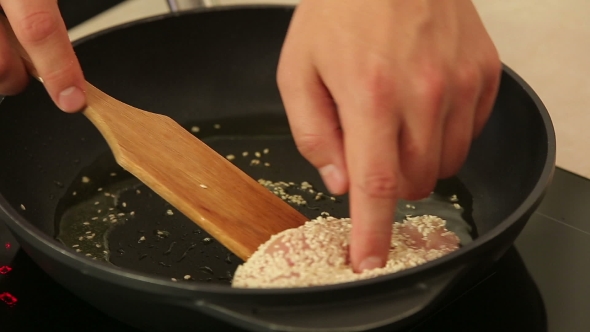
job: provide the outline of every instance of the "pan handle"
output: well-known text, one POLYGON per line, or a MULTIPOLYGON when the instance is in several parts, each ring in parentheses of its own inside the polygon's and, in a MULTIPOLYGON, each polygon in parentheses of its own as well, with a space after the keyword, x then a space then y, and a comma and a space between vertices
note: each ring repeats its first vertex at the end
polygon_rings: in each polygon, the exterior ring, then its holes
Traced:
POLYGON ((166 0, 170 11, 174 13, 198 8, 207 7, 211 7, 219 4, 219 0, 166 0))
MULTIPOLYGON (((237 326, 254 331, 324 332, 357 331, 363 331, 386 327, 391 328, 399 324, 405 324, 404 320, 420 312, 433 304, 449 290, 454 282, 459 279, 465 269, 460 267, 423 282, 417 283, 412 286, 399 289, 384 290, 378 296, 368 297, 360 294, 349 301, 336 301, 332 303, 324 303, 308 306, 271 305, 259 307, 241 305, 236 301, 229 303, 224 303, 206 300, 200 300, 193 302, 199 310, 209 315, 237 326)), ((284 299, 289 296, 283 295, 284 299)))

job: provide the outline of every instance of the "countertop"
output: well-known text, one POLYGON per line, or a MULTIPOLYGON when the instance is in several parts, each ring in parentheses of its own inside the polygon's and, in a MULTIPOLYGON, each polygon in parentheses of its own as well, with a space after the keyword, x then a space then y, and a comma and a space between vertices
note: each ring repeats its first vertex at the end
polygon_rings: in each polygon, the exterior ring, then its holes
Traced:
MULTIPOLYGON (((576 174, 590 178, 590 154, 586 153, 590 139, 590 109, 590 40, 590 0, 473 0, 501 55, 502 61, 513 69, 531 85, 548 108, 555 126, 557 141, 557 165, 576 174)), ((168 6, 164 0, 127 0, 127 1, 70 30, 70 38, 74 40, 86 35, 105 28, 138 19, 168 12, 168 6)), ((263 3, 298 4, 297 0, 212 0, 221 5, 263 3)))

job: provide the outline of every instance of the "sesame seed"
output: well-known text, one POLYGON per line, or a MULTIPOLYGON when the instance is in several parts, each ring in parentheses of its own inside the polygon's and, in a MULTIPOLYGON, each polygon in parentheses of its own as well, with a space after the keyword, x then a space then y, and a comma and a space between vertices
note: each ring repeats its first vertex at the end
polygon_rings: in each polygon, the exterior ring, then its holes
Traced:
POLYGON ((26 209, 26 207, 22 204, 20 204, 20 206, 21 210, 25 211, 26 209))
POLYGON ((109 176, 113 177, 117 176, 117 173, 113 172, 109 174, 111 175, 109 176))
POLYGON ((80 246, 77 244, 72 245, 73 248, 76 248, 80 246))
POLYGON ((135 215, 135 211, 131 211, 130 214, 131 216, 135 215))
POLYGON ((174 282, 177 282, 177 279, 176 278, 172 278, 170 279, 174 282))
POLYGON ((259 165, 260 164, 260 160, 256 159, 252 159, 250 163, 251 166, 255 165, 259 165))
POLYGON ((192 126, 191 128, 191 132, 194 133, 198 133, 200 130, 201 129, 197 126, 192 126))
POLYGON ((126 202, 122 202, 122 207, 127 207, 127 203, 126 202))
POLYGON ((269 153, 269 149, 267 148, 266 147, 263 151, 264 154, 268 154, 269 153))
POLYGON ((78 195, 77 194, 77 192, 75 191, 71 194, 74 196, 78 195))
POLYGON ((76 249, 76 253, 77 251, 78 253, 82 251, 81 249, 76 249))
POLYGON ((260 158, 262 156, 260 152, 257 151, 254 153, 255 157, 260 158))
POLYGON ((204 184, 200 184, 199 186, 204 189, 205 189, 209 188, 205 185, 204 184))
POLYGON ((371 278, 411 268, 443 256, 459 248, 459 239, 455 234, 445 228, 446 222, 441 218, 429 215, 414 217, 408 217, 402 222, 394 223, 387 263, 383 267, 358 273, 353 271, 348 258, 349 238, 352 225, 349 218, 318 217, 297 228, 289 229, 273 236, 265 243, 243 264, 238 267, 232 281, 232 287, 241 288, 258 288, 301 287, 333 284, 371 278), (435 244, 432 240, 438 238, 446 238, 439 244, 435 244))
POLYGON ((141 194, 141 192, 138 188, 136 191, 136 194, 141 194))
POLYGON ((230 154, 226 156, 226 159, 230 160, 230 161, 235 159, 235 155, 231 154, 230 154))
POLYGON ((175 213, 170 209, 169 208, 166 212, 166 214, 171 216, 172 215, 175 213))
POLYGON ((90 223, 88 222, 84 222, 83 225, 90 225, 90 223))
POLYGON ((138 243, 141 243, 145 241, 146 240, 145 236, 141 236, 138 241, 138 243))
POLYGON ((221 127, 221 125, 219 124, 214 124, 213 128, 214 126, 214 129, 220 129, 221 127))
POLYGON ((101 203, 99 201, 95 201, 94 204, 94 205, 98 205, 101 203))
POLYGON ((184 280, 188 280, 192 278, 191 277, 190 275, 185 275, 184 278, 184 280))
POLYGON ((269 167, 270 167, 270 163, 266 162, 265 161, 264 166, 269 167))
POLYGON ((248 152, 246 151, 245 150, 242 154, 243 158, 244 157, 248 156, 248 152))
POLYGON ((81 181, 83 182, 81 183, 88 183, 90 182, 90 178, 86 177, 88 176, 83 176, 81 181))

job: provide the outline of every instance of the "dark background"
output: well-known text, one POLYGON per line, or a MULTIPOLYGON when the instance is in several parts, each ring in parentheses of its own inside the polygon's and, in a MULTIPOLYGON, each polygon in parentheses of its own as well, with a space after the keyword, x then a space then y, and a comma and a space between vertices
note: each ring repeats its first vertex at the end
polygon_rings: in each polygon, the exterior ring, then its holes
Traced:
POLYGON ((125 0, 59 0, 58 4, 67 28, 69 29, 110 8, 124 1, 125 0))

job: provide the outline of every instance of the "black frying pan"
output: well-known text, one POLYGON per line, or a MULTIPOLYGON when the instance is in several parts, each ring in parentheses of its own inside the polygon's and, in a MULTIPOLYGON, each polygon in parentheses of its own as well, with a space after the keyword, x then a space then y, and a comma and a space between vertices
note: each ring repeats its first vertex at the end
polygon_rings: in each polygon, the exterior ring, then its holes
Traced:
MULTIPOLYGON (((226 323, 253 330, 326 331, 354 331, 380 328, 399 329, 434 306, 452 287, 492 265, 509 248, 540 201, 552 177, 555 160, 555 138, 548 112, 528 85, 505 66, 495 110, 481 136, 474 143, 466 163, 457 178, 439 182, 437 190, 441 195, 457 194, 464 204, 463 218, 472 223, 474 240, 452 254, 412 269, 374 279, 338 285, 300 289, 256 290, 232 289, 227 285, 239 261, 179 213, 167 214, 172 208, 116 166, 105 142, 96 129, 81 114, 69 115, 56 110, 40 84, 33 82, 24 94, 4 99, 0 105, 0 153, 4 156, 0 168, 0 214, 25 250, 43 270, 75 294, 110 315, 139 328, 151 331, 168 331, 178 329, 227 329, 226 323), (100 251, 94 251, 95 260, 75 251, 67 237, 58 242, 59 220, 81 201, 122 183, 127 180, 118 203, 110 207, 123 214, 107 235, 111 263, 100 261, 100 251), (84 175, 92 181, 82 184, 84 175)), ((222 154, 271 149, 267 157, 272 167, 252 167, 238 156, 236 163, 254 178, 312 183, 320 192, 325 190, 315 170, 295 151, 275 82, 277 60, 292 13, 291 7, 269 6, 247 6, 175 14, 139 21, 96 34, 77 42, 76 50, 88 80, 110 95, 139 108, 166 114, 187 127, 200 126, 199 136, 222 154)), ((323 210, 340 217, 347 216, 347 197, 336 200, 313 201, 299 210, 313 218, 323 210)), ((92 218, 92 211, 82 213, 84 219, 92 218)))

